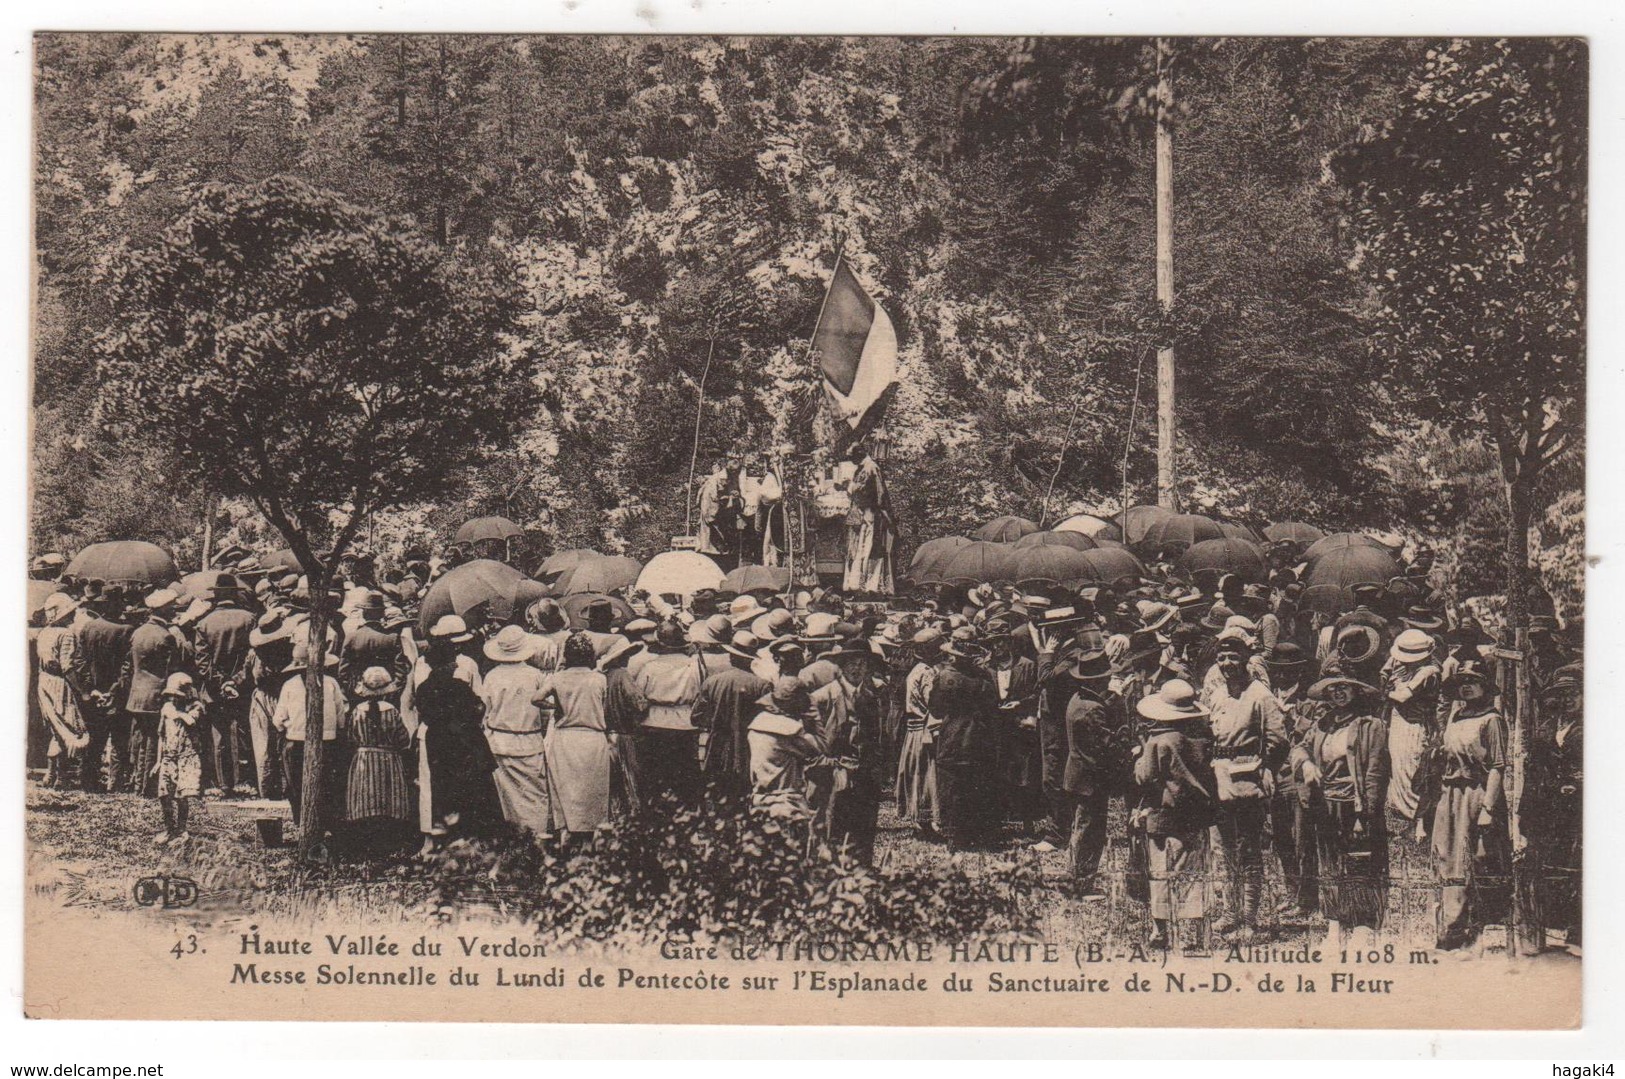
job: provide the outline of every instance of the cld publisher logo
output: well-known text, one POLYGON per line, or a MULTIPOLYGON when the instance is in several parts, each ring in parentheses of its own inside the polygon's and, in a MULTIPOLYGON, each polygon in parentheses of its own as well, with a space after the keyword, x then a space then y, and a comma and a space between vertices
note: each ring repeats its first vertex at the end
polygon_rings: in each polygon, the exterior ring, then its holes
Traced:
POLYGON ((167 909, 193 906, 198 900, 198 887, 190 878, 161 875, 141 878, 133 886, 133 898, 138 905, 146 907, 160 906, 167 909))

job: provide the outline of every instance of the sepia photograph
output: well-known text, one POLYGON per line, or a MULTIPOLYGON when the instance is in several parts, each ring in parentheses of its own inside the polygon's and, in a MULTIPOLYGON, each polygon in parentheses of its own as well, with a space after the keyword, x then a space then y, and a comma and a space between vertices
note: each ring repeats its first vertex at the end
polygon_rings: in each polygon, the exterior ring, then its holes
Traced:
POLYGON ((56 1019, 266 1019, 959 1026, 1561 1029, 1582 1024, 1589 52, 1583 37, 1037 37, 42 32, 33 35, 23 1014, 56 1019))

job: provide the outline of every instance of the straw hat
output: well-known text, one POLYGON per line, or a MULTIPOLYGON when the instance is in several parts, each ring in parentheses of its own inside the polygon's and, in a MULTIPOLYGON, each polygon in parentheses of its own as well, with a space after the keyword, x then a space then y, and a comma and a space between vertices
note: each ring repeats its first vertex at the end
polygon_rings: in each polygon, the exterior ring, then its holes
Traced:
POLYGON ((1172 679, 1159 688, 1156 694, 1141 699, 1136 705, 1137 712, 1145 718, 1159 722, 1183 722, 1203 719, 1211 713, 1200 705, 1196 691, 1189 683, 1181 679, 1172 679))
POLYGON ((736 657, 747 660, 755 660, 761 645, 760 640, 751 632, 747 630, 740 630, 735 632, 730 641, 723 645, 723 650, 736 657))
POLYGON ((611 669, 624 658, 646 649, 647 645, 643 640, 631 640, 623 637, 614 641, 606 653, 598 659, 597 668, 601 672, 611 669))
POLYGON ((795 625, 793 613, 783 608, 775 608, 758 617, 751 623, 750 632, 761 639, 777 638, 793 634, 795 625))
POLYGON ((796 676, 781 676, 776 680, 770 693, 759 700, 762 705, 787 716, 802 717, 809 715, 813 710, 810 690, 796 676))
POLYGON ((1377 631, 1369 626, 1357 624, 1348 626, 1337 635, 1336 648, 1339 654, 1351 663, 1362 663, 1372 659, 1380 652, 1381 638, 1377 631))
POLYGON ((1416 662, 1431 657, 1435 648, 1434 639, 1421 629, 1411 627, 1398 635, 1390 649, 1390 657, 1397 662, 1406 663, 1416 662))
POLYGON ((378 699, 395 695, 399 688, 391 674, 385 667, 373 666, 365 670, 356 689, 357 697, 369 699, 378 699))
POLYGON ((1353 687, 1358 694, 1364 694, 1374 696, 1379 693, 1377 687, 1358 679, 1335 673, 1320 679, 1311 686, 1308 692, 1310 699, 1319 701, 1325 699, 1326 692, 1334 686, 1345 685, 1353 687))
POLYGON ((736 626, 751 621, 764 614, 765 610, 754 595, 746 594, 735 598, 729 604, 727 617, 736 626))
POLYGON ((1201 623, 1204 627, 1217 632, 1225 628, 1230 618, 1234 617, 1235 612, 1221 602, 1215 602, 1202 619, 1201 623))
POLYGON ((979 658, 985 654, 985 650, 977 641, 977 636, 974 629, 967 625, 955 628, 946 641, 941 645, 942 651, 959 658, 979 658))
POLYGON ((496 635, 484 644, 483 653, 487 658, 499 663, 518 663, 528 661, 535 653, 535 642, 521 626, 509 625, 503 627, 496 635))
POLYGON ((270 608, 260 615, 254 628, 250 631, 249 640, 250 647, 256 648, 278 641, 290 639, 292 630, 287 618, 287 612, 281 608, 270 608))
POLYGON ((440 617, 431 627, 428 635, 430 639, 451 643, 465 643, 474 637, 469 631, 466 622, 460 616, 453 614, 440 617))
POLYGON ((803 642, 832 642, 839 639, 836 629, 840 621, 837 615, 821 612, 815 612, 807 617, 805 626, 800 638, 803 642))
POLYGON ((154 611, 162 611, 172 609, 178 602, 180 597, 177 592, 167 588, 162 588, 148 594, 143 602, 147 609, 154 611))
POLYGON ((46 599, 44 606, 44 616, 48 624, 53 624, 71 614, 77 609, 78 605, 73 598, 65 593, 54 593, 46 599))

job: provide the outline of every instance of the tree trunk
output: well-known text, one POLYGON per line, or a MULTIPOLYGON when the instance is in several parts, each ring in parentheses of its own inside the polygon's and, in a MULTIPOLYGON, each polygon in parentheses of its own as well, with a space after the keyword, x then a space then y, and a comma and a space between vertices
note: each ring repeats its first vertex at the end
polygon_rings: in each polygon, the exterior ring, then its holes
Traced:
MULTIPOLYGON (((1159 38, 1156 45, 1157 64, 1156 127, 1155 131, 1156 287, 1160 310, 1165 317, 1172 312, 1174 300, 1173 222, 1172 47, 1166 38, 1159 38)), ((1168 510, 1178 510, 1176 462, 1177 449, 1175 352, 1170 343, 1158 349, 1158 419, 1157 478, 1158 504, 1168 510)))
POLYGON ((1507 796, 1508 821, 1512 851, 1512 945, 1508 950, 1513 956, 1538 954, 1544 944, 1545 932, 1540 909, 1538 887, 1542 859, 1524 826, 1525 799, 1533 795, 1539 804, 1539 792, 1530 789, 1530 735, 1535 723, 1530 679, 1528 590, 1530 578, 1528 538, 1531 513, 1531 481, 1528 467, 1521 467, 1505 479, 1509 517, 1506 545, 1507 620, 1517 658, 1507 664, 1513 677, 1501 681, 1503 707, 1511 704, 1510 743, 1511 770, 1507 796))
POLYGON ((327 860, 325 803, 322 794, 326 787, 323 776, 327 766, 324 739, 324 684, 326 672, 325 661, 331 605, 328 589, 330 571, 310 574, 310 615, 307 666, 303 674, 306 692, 306 717, 302 785, 300 793, 301 821, 299 832, 299 854, 302 861, 322 862, 327 860))

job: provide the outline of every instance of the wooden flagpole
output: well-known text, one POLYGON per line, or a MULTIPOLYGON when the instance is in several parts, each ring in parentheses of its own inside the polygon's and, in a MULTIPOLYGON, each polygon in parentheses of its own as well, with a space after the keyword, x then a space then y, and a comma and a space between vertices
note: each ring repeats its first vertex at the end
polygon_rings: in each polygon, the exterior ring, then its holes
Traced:
POLYGON ((694 430, 685 504, 685 535, 693 536, 692 517, 694 502, 694 484, 702 422, 705 386, 714 354, 716 333, 714 329, 709 341, 706 361, 698 384, 694 430))

